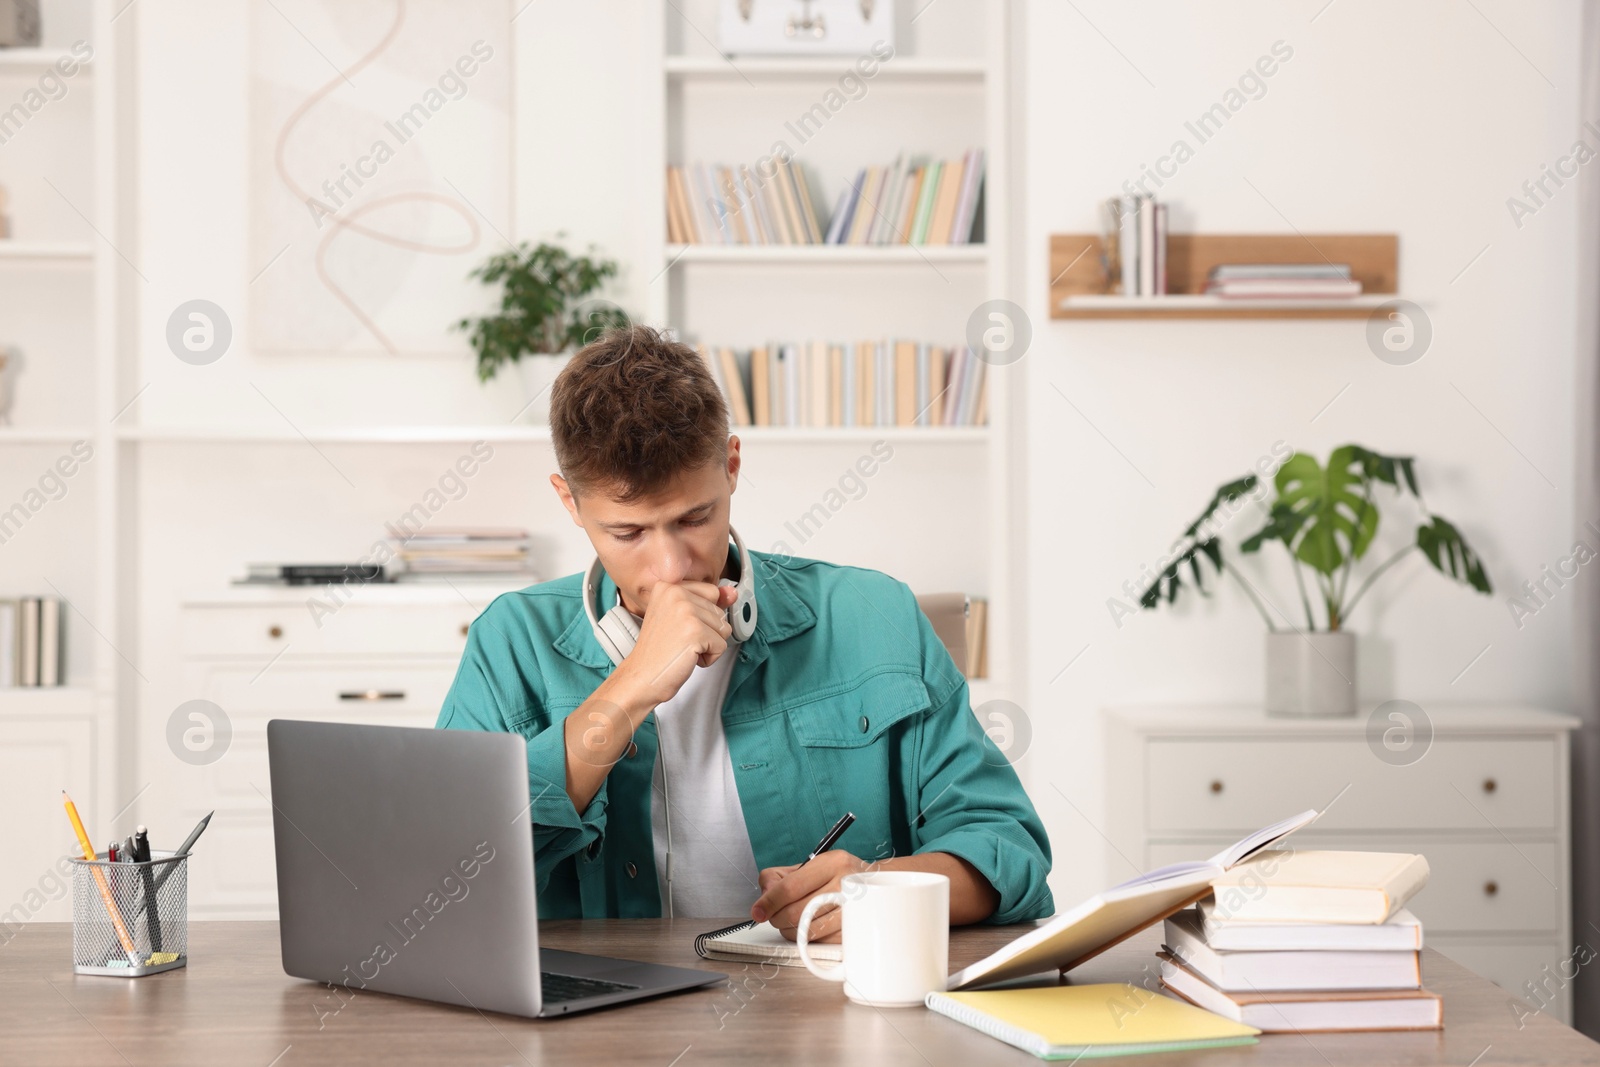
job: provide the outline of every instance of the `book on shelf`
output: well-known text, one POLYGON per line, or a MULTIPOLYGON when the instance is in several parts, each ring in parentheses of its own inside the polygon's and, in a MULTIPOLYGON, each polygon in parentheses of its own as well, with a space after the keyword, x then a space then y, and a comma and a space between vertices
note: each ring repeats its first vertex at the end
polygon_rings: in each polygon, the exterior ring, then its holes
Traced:
POLYGON ((987 624, 988 610, 986 597, 969 597, 966 624, 966 638, 967 662, 964 666, 964 672, 968 678, 988 678, 987 650, 988 646, 987 624))
POLYGON ((1167 294, 1168 235, 1166 206, 1149 195, 1112 197, 1104 203, 1107 226, 1105 240, 1108 277, 1118 280, 1121 295, 1128 297, 1147 297, 1167 294))
POLYGON ((943 245, 980 243, 983 238, 985 152, 974 148, 954 160, 915 160, 903 153, 890 162, 860 167, 834 199, 832 214, 821 216, 804 169, 793 160, 777 156, 767 168, 698 163, 668 166, 666 180, 667 235, 672 244, 773 245, 943 245))
POLYGON ((800 343, 776 343, 743 350, 700 343, 696 348, 725 399, 733 427, 979 426, 987 424, 987 364, 965 345, 945 346, 912 340, 896 339, 845 343, 816 340, 800 343))
POLYGON ((234 585, 314 585, 383 583, 393 580, 384 565, 372 562, 347 562, 341 563, 248 563, 245 577, 234 581, 234 585))
POLYGON ((19 687, 57 687, 65 684, 65 633, 62 600, 52 597, 22 597, 0 600, 0 688, 19 687))
POLYGON ((1154 259, 1154 293, 1164 295, 1169 292, 1167 274, 1168 249, 1167 230, 1168 205, 1157 202, 1154 206, 1154 228, 1155 238, 1153 255, 1154 259))
POLYGON ((531 538, 527 530, 520 528, 439 527, 424 529, 394 542, 395 552, 390 568, 397 581, 445 580, 451 577, 498 578, 521 581, 535 580, 530 560, 531 538))
POLYGON ((1349 264, 1317 263, 1291 264, 1247 264, 1218 265, 1209 270, 1204 293, 1226 299, 1335 299, 1359 296, 1363 290, 1362 282, 1352 278, 1349 264))
POLYGON ((1156 287, 1155 259, 1156 253, 1156 206, 1153 198, 1143 197, 1138 200, 1137 222, 1138 244, 1138 291, 1140 295, 1158 295, 1159 291, 1156 287))

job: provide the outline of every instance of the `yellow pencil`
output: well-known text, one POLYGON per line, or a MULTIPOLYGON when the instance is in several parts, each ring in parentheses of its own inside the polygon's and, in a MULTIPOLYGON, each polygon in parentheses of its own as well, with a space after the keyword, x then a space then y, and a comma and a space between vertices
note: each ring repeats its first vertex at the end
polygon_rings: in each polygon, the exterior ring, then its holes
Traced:
MULTIPOLYGON (((141 965, 136 946, 123 921, 114 896, 102 870, 98 867, 92 867, 92 872, 120 942, 132 966, 136 967, 141 965)), ((84 859, 93 862, 97 858, 94 849, 73 801, 63 789, 62 794, 66 811, 84 854, 84 859)))

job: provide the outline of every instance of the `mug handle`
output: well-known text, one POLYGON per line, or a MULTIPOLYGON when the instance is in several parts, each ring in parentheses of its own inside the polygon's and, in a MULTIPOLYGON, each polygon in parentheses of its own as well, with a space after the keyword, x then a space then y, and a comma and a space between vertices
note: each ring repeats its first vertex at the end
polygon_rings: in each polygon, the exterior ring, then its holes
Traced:
POLYGON ((797 928, 796 948, 800 959, 807 969, 815 976, 822 979, 841 983, 845 981, 845 968, 841 963, 828 968, 819 967, 811 957, 808 951, 808 937, 810 924, 818 908, 826 904, 836 904, 842 908, 846 901, 844 893, 830 892, 813 896, 804 907, 797 928))

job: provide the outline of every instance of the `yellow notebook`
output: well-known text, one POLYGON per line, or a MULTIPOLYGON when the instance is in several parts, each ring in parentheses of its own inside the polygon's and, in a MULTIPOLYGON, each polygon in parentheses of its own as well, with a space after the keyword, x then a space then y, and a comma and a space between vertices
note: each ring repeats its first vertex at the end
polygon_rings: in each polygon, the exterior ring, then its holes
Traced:
POLYGON ((1078 986, 1055 986, 971 992, 930 993, 925 1000, 930 1009, 1044 1059, 1075 1059, 1253 1044, 1260 1031, 1179 1001, 1124 982, 1078 986))

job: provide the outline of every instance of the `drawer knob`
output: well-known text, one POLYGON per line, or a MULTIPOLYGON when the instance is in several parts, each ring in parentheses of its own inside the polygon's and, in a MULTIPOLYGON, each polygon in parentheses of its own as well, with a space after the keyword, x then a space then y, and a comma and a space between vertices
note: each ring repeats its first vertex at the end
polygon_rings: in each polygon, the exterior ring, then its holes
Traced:
POLYGON ((268 632, 270 638, 277 639, 283 637, 283 630, 281 626, 275 624, 270 626, 268 632))
POLYGON ((1491 794, 1495 792, 1497 788, 1497 784, 1495 778, 1487 778, 1483 783, 1483 791, 1487 794, 1491 794))
POLYGON ((1484 884, 1484 891, 1487 896, 1495 896, 1498 892, 1498 885, 1493 879, 1484 884))
POLYGON ((1218 780, 1211 780, 1209 787, 1210 792, 1214 794, 1220 794, 1223 790, 1224 787, 1222 781, 1218 780))
POLYGON ((355 691, 341 691, 337 697, 342 701, 403 701, 406 695, 404 691, 383 691, 370 689, 355 691))
POLYGON ((468 636, 470 623, 463 623, 460 627, 460 636, 464 637, 468 636))

